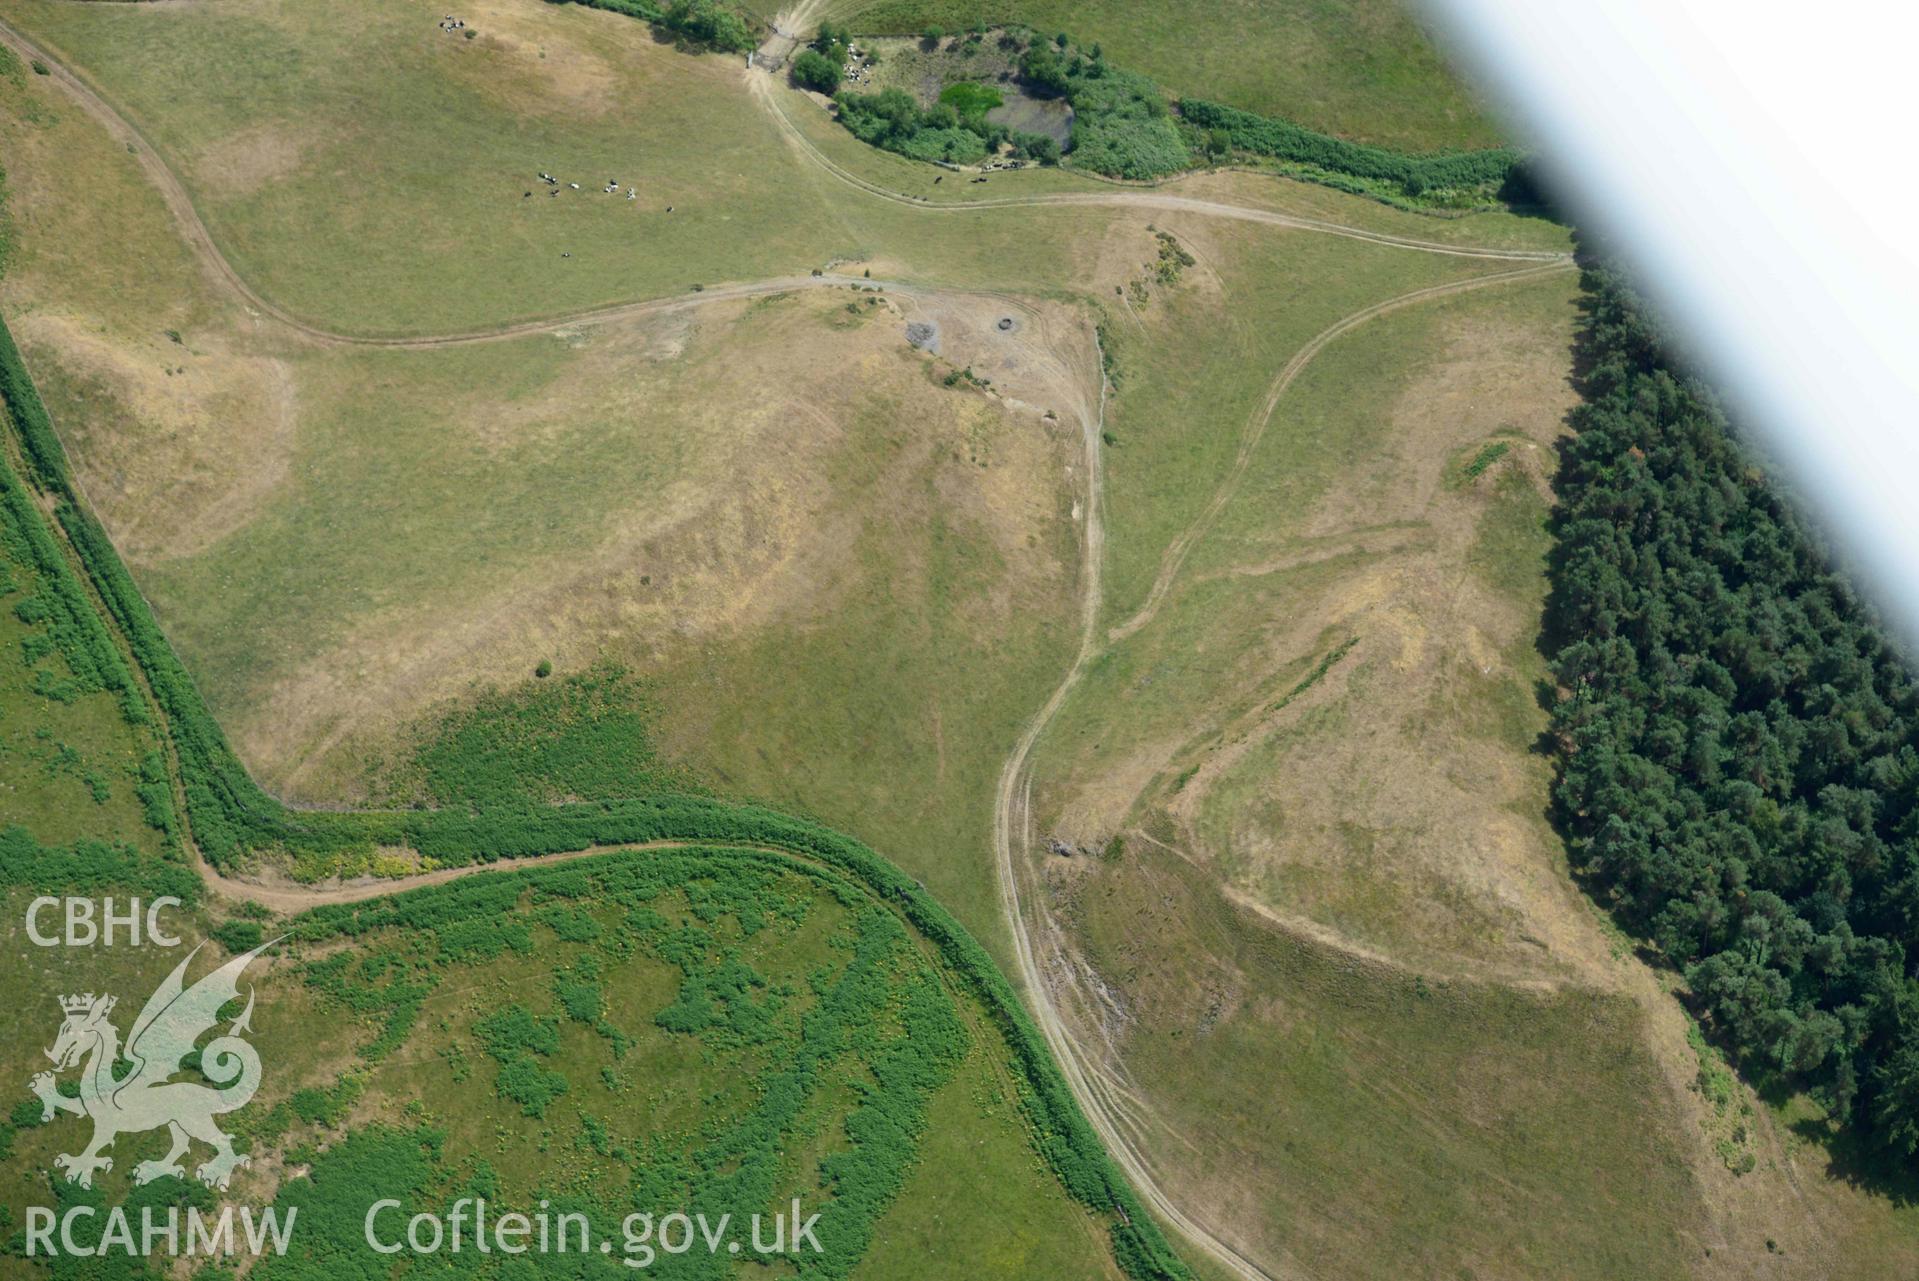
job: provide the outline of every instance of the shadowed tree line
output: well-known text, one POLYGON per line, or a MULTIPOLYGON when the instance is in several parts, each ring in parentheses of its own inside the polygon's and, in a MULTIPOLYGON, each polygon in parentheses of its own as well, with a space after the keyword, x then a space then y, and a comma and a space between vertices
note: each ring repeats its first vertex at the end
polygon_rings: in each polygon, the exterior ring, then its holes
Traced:
POLYGON ((1919 1150, 1919 992, 1913 943, 1919 914, 1918 699, 1907 658, 1834 564, 1830 551, 1733 431, 1713 395, 1672 356, 1655 320, 1616 271, 1590 266, 1578 354, 1583 395, 1560 465, 1545 643, 1559 685, 1551 726, 1560 770, 1553 800, 1576 867, 1620 921, 1683 971, 1704 1021, 1756 1079, 1807 1090, 1850 1128, 1846 1145, 1898 1164, 1919 1150))

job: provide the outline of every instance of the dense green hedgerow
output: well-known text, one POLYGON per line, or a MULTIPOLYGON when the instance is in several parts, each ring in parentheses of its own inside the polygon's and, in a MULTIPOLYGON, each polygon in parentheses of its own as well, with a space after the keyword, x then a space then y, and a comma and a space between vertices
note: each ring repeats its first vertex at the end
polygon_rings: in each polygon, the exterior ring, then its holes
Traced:
MULTIPOLYGON (((4 325, 0 325, 0 395, 32 475, 150 690, 173 748, 189 832, 213 863, 231 867, 255 852, 280 850, 300 858, 401 845, 446 865, 654 842, 734 847, 709 856, 831 869, 911 924, 936 950, 961 987, 980 1003, 1012 1051, 1014 1073, 1042 1155, 1072 1196, 1100 1213, 1111 1213, 1115 1258, 1135 1281, 1189 1276, 1119 1172, 1080 1109, 1036 1027, 990 956, 917 882, 858 842, 808 820, 698 795, 663 795, 565 805, 348 813, 291 812, 260 790, 236 758, 107 537, 70 486, 61 448, 4 325)), ((304 918, 305 929, 351 935, 386 924, 420 924, 437 917, 450 928, 478 918, 500 939, 511 935, 487 916, 509 909, 529 883, 562 894, 585 879, 579 867, 564 867, 464 882, 369 903, 319 908, 304 918)), ((313 982, 380 1021, 381 1031, 363 1053, 375 1058, 399 1045, 432 984, 431 975, 403 967, 348 973, 351 956, 317 965, 313 982)), ((0 833, 0 863, 37 884, 58 882, 57 854, 39 849, 21 833, 0 833)), ((142 875, 183 875, 199 887, 189 872, 105 850, 81 847, 82 864, 68 874, 90 876, 116 858, 131 858, 142 875)), ((835 1177, 877 1187, 896 1175, 844 1169, 835 1177)), ((608 856, 593 862, 637 871, 646 858, 608 856)), ((10 460, 0 453, 0 486, 20 489, 10 460)), ((75 601, 88 599, 70 571, 63 580, 75 601)), ((24 523, 51 539, 31 503, 24 523)))
MULTIPOLYGON (((11 606, 16 616, 34 629, 23 642, 23 662, 34 674, 35 691, 63 702, 90 692, 108 691, 119 695, 126 718, 140 724, 145 716, 129 670, 19 478, 8 468, 0 477, 0 568, 10 564, 20 569, 29 587, 11 606), (58 654, 64 670, 46 661, 58 654)), ((64 458, 9 335, 0 330, 0 401, 23 407, 17 416, 23 448, 36 467, 44 466, 65 482, 64 458)), ((22 582, 9 573, 0 585, 0 597, 19 590, 22 582)))
POLYGON ((1589 317, 1580 340, 1584 395, 1557 479, 1548 635, 1562 697, 1552 715, 1560 750, 1556 803, 1577 862, 1620 919, 1682 968, 1708 1020, 1749 1070, 1807 1086, 1864 1137, 1904 1159, 1919 1151, 1919 983, 1912 976, 1919 919, 1919 695, 1909 665, 1756 460, 1735 440, 1711 394, 1667 356, 1656 327, 1617 276, 1588 271, 1589 317))
POLYGON ((65 456, 9 330, 0 325, 0 396, 10 413, 23 450, 33 471, 46 487, 56 492, 65 492, 69 484, 65 456))
POLYGON ((1083 74, 1069 76, 1067 96, 1075 111, 1072 135, 1073 164, 1110 176, 1139 180, 1158 177, 1184 169, 1192 160, 1156 84, 1141 75, 1109 68, 1093 74, 1103 64, 1091 63, 1083 74))
POLYGON ((1262 116, 1214 102, 1188 97, 1179 102, 1180 116, 1199 129, 1224 131, 1233 148, 1308 166, 1330 173, 1394 184, 1411 197, 1444 191, 1495 194, 1523 162, 1522 154, 1506 148, 1424 155, 1408 154, 1334 138, 1286 121, 1262 116))

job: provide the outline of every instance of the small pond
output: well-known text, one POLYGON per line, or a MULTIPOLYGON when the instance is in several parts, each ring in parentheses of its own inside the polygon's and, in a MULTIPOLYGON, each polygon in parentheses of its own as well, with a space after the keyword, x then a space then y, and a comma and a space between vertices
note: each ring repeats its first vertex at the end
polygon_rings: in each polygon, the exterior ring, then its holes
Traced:
POLYGON ((1063 150, 1069 146, 1074 112, 1063 99, 1031 97, 1009 82, 994 85, 1004 97, 1002 105, 987 112, 987 120, 1017 132, 1045 135, 1055 140, 1063 150))

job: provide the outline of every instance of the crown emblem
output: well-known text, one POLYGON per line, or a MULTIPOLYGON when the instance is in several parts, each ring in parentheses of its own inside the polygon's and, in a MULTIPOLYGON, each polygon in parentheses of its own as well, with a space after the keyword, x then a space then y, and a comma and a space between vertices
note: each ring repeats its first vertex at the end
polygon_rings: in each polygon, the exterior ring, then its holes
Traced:
POLYGON ((226 1190, 234 1171, 251 1160, 216 1123, 216 1117, 243 1108, 259 1089, 262 1069, 259 1055, 249 1041, 254 992, 245 990, 246 1008, 220 1035, 220 1012, 242 996, 241 979, 248 965, 280 938, 232 958, 188 987, 183 980, 199 947, 193 949, 154 990, 131 1025, 124 1047, 108 1018, 118 999, 107 993, 54 994, 66 1018, 53 1045, 42 1052, 53 1068, 33 1075, 27 1084, 40 1103, 39 1121, 52 1122, 59 1113, 92 1120, 94 1137, 77 1153, 55 1155, 52 1168, 68 1182, 89 1189, 97 1173, 113 1169, 113 1159, 103 1154, 119 1135, 169 1128, 174 1144, 164 1157, 137 1162, 131 1173, 136 1187, 161 1178, 187 1178, 182 1159, 193 1140, 212 1145, 215 1152, 192 1175, 209 1188, 226 1190), (172 1080, 192 1061, 206 1082, 172 1080), (82 1076, 76 1087, 59 1082, 55 1074, 78 1068, 82 1076), (195 1046, 209 1031, 215 1035, 202 1051, 195 1046), (128 1072, 116 1071, 123 1058, 131 1063, 128 1072))

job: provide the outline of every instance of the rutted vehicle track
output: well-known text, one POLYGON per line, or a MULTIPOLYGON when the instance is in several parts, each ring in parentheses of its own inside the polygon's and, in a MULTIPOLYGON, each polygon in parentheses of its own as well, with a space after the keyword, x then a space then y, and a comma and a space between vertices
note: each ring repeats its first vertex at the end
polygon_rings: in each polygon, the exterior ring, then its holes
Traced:
MULTIPOLYGON (((1003 1038, 1008 1057, 994 1064, 1013 1092, 1031 1101, 1031 1136, 1047 1167, 1111 1235, 1114 1255, 1128 1276, 1168 1278, 1184 1271, 1130 1185, 1124 1181, 1047 1055, 1044 1041, 1001 969, 956 920, 906 874, 857 841, 803 820, 721 802, 703 804, 665 825, 672 835, 606 839, 521 857, 495 857, 485 841, 461 847, 474 861, 397 879, 366 878, 343 884, 264 883, 227 876, 209 864, 197 833, 183 751, 174 726, 174 704, 164 698, 135 641, 136 632, 155 627, 144 608, 105 584, 121 578, 123 594, 133 590, 110 547, 103 552, 111 573, 84 553, 63 509, 84 509, 63 472, 57 440, 32 451, 26 423, 45 420, 32 381, 7 343, 7 391, 0 412, 0 465, 54 545, 52 553, 73 576, 64 589, 76 591, 104 629, 105 643, 117 650, 131 680, 124 691, 141 703, 157 738, 173 800, 180 847, 198 880, 215 893, 291 915, 326 905, 372 900, 489 872, 509 873, 580 859, 668 850, 755 851, 849 879, 879 907, 897 917, 951 995, 961 1001, 969 1025, 1003 1038), (733 810, 745 810, 736 824, 726 817, 733 810)), ((223 807, 216 788, 196 793, 216 812, 223 807)), ((604 814, 593 803, 557 808, 604 814)))
MULTIPOLYGON (((1074 662, 1022 733, 999 773, 993 821, 994 863, 1001 903, 1028 1005, 1080 1106, 1140 1197, 1179 1233, 1245 1281, 1271 1281, 1303 1274, 1297 1264, 1255 1261, 1169 1197, 1133 1136, 1147 1107, 1095 1052, 1083 1052, 1054 1002, 1040 964, 1058 942, 1040 907, 1023 901, 1019 877, 1028 860, 1032 750, 1101 651, 1103 530, 1100 446, 1106 390, 1102 379, 1097 413, 1081 415, 1087 479, 1079 646, 1074 662)), ((1243 429, 1235 460, 1204 509, 1163 552, 1159 573, 1140 611, 1107 635, 1109 645, 1150 623, 1174 585, 1189 553, 1230 501, 1280 400, 1301 371, 1334 339, 1373 318, 1428 299, 1570 268, 1571 257, 1562 253, 1441 244, 1251 207, 1132 189, 985 199, 940 205, 886 189, 827 158, 784 112, 769 76, 748 71, 749 90, 801 156, 837 180, 874 198, 938 215, 1044 206, 1097 206, 1175 211, 1345 237, 1422 253, 1513 262, 1524 266, 1384 299, 1335 322, 1293 354, 1243 429)), ((47 67, 51 77, 117 140, 126 144, 161 195, 193 255, 251 311, 318 345, 423 349, 488 342, 787 291, 871 283, 833 275, 788 277, 713 286, 697 294, 641 300, 457 333, 417 336, 360 335, 330 330, 302 319, 259 293, 227 259, 180 179, 149 140, 83 79, 2 20, 0 40, 47 67)), ((603 846, 578 851, 447 868, 406 879, 330 886, 272 885, 228 877, 206 863, 189 830, 185 843, 204 882, 216 893, 283 911, 368 899, 479 873, 534 866, 623 850, 687 847, 691 840, 603 846)), ((799 31, 816 3, 804 3, 780 20, 783 32, 799 31)), ((924 291, 891 280, 885 288, 910 295, 924 291)), ((180 778, 170 739, 167 744, 176 789, 180 778)))
MULTIPOLYGON (((793 276, 758 282, 709 286, 698 298, 683 296, 637 300, 465 331, 426 335, 365 335, 332 330, 302 318, 259 292, 229 260, 193 202, 187 187, 151 140, 83 77, 1 18, 0 39, 26 61, 34 61, 117 141, 126 146, 160 194, 193 256, 250 310, 317 344, 402 349, 427 349, 487 342, 673 311, 707 301, 850 283, 838 277, 793 276)), ((1552 252, 1449 245, 1403 237, 1253 207, 1133 190, 992 198, 960 204, 934 204, 893 192, 844 168, 819 151, 786 114, 774 95, 770 74, 748 70, 748 90, 803 158, 844 184, 879 199, 938 215, 1045 206, 1099 206, 1184 212, 1346 237, 1424 253, 1519 262, 1564 263, 1570 255, 1552 252)), ((796 31, 812 6, 802 3, 784 23, 796 31)), ((902 282, 887 282, 888 289, 908 289, 902 282)))
POLYGON ((1450 244, 1407 237, 1260 208, 1130 188, 1103 191, 986 198, 960 202, 936 203, 889 189, 850 171, 825 155, 796 125, 775 98, 771 75, 749 74, 749 87, 798 152, 839 181, 882 200, 931 213, 952 214, 1003 209, 1058 206, 1117 207, 1188 213, 1326 234, 1404 249, 1447 256, 1560 264, 1571 260, 1569 253, 1450 244))
MULTIPOLYGON (((1137 1114, 1151 1109, 1095 1052, 1084 1052, 1058 1009, 1041 960, 1057 955, 1059 932, 1039 904, 1021 899, 1021 872, 1030 865, 1031 751, 1103 648, 1097 633, 1103 598, 1101 563, 1104 540, 1102 518, 1103 482, 1096 435, 1086 445, 1089 459, 1080 645, 1073 664, 1022 733, 998 775, 993 822, 994 857, 1002 913, 1013 942, 1019 976, 1032 1011, 1081 1106, 1141 1197, 1185 1237, 1246 1281, 1274 1281, 1308 1274, 1293 1261, 1268 1265, 1251 1258, 1168 1196, 1132 1135, 1140 1128, 1137 1114)), ((1277 375, 1244 430, 1234 463, 1205 507, 1163 552, 1161 569, 1145 604, 1131 619, 1108 633, 1108 647, 1151 622, 1169 593, 1188 554, 1230 502, 1284 393, 1313 359, 1337 338, 1381 315, 1431 299, 1571 269, 1569 263, 1552 262, 1417 290, 1367 306, 1333 323, 1301 347, 1277 375)), ((1104 424, 1103 389, 1095 432, 1104 424)))

